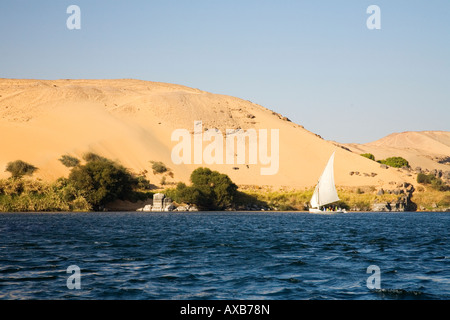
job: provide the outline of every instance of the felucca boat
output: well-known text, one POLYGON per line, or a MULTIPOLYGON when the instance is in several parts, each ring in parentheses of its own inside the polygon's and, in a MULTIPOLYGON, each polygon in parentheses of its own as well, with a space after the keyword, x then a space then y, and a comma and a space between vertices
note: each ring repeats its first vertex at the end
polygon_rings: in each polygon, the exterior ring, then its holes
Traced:
POLYGON ((337 193, 334 180, 334 160, 335 152, 333 152, 321 176, 320 177, 310 202, 311 207, 309 209, 309 213, 339 213, 346 212, 346 210, 339 208, 332 210, 327 210, 325 206, 331 204, 340 200, 337 193))

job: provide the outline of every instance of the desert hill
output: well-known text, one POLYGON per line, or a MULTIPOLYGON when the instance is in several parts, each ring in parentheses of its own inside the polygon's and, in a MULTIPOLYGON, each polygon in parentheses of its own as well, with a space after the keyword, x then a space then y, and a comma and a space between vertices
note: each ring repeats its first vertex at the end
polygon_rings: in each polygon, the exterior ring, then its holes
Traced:
MULTIPOLYGON (((252 185, 300 188, 314 186, 331 154, 335 150, 335 181, 338 186, 381 186, 404 181, 413 182, 415 178, 405 171, 391 168, 383 169, 379 164, 342 148, 335 143, 323 139, 275 112, 254 103, 234 97, 211 93, 179 85, 127 79, 112 80, 31 80, 0 79, 0 169, 0 179, 10 176, 4 169, 8 162, 19 159, 29 162, 40 169, 34 175, 40 179, 51 180, 67 175, 69 171, 57 160, 65 153, 80 158, 88 151, 97 153, 120 162, 134 172, 148 171, 147 176, 152 183, 158 184, 162 177, 153 175, 149 161, 162 161, 173 171, 174 177, 168 178, 168 182, 184 181, 188 182, 190 174, 196 167, 203 166, 228 174, 234 182, 240 185, 252 185), (210 129, 225 135, 226 130, 251 129, 268 131, 268 146, 269 154, 272 147, 270 143, 271 129, 279 129, 279 171, 273 175, 261 175, 261 169, 270 166, 263 163, 259 154, 256 164, 237 164, 174 164, 170 153, 179 142, 171 140, 173 131, 184 128, 189 131, 194 142, 194 121, 202 121, 202 130, 210 129)), ((203 141, 203 151, 210 143, 203 141)))
POLYGON ((379 140, 365 144, 345 144, 344 146, 356 153, 372 153, 377 160, 385 159, 389 157, 398 156, 405 158, 413 169, 420 168, 424 171, 426 170, 431 171, 435 170, 450 171, 450 132, 446 131, 423 131, 421 132, 411 132, 393 133, 379 140))

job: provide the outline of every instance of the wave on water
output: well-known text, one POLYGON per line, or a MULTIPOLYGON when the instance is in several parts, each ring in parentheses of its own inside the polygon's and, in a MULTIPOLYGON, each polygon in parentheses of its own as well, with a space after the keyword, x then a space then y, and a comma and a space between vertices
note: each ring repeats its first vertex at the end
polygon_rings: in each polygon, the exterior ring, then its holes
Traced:
POLYGON ((199 214, 187 213, 148 215, 139 213, 65 214, 44 215, 33 219, 28 215, 14 214, 0 215, 0 225, 15 224, 17 228, 6 228, 7 233, 0 233, 0 299, 231 299, 236 300, 257 299, 304 300, 314 299, 379 300, 435 300, 450 299, 450 272, 448 265, 450 248, 448 215, 396 213, 390 214, 347 214, 324 218, 314 215, 283 213, 241 213, 216 212, 199 214), (74 264, 80 267, 82 291, 72 291, 66 287, 67 267, 74 264), (382 289, 369 289, 366 282, 371 275, 367 270, 370 265, 379 266, 382 289), (411 226, 415 226, 412 238, 411 226))
POLYGON ((402 299, 417 299, 432 298, 424 292, 419 290, 394 289, 373 289, 370 291, 382 297, 380 298, 402 299))

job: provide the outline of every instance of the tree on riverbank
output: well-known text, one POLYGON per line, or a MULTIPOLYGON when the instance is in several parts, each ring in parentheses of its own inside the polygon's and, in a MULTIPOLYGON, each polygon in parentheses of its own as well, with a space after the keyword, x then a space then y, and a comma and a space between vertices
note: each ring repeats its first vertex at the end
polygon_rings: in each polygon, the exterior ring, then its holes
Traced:
POLYGON ((208 168, 198 168, 193 171, 190 177, 192 184, 191 186, 187 186, 183 183, 179 183, 176 189, 170 192, 170 197, 179 203, 195 204, 200 210, 223 210, 231 207, 234 203, 238 188, 227 175, 211 170, 208 168))
POLYGON ((134 188, 137 184, 137 179, 124 167, 117 163, 102 157, 90 157, 89 161, 85 164, 80 166, 74 167, 71 171, 67 182, 76 189, 92 206, 94 210, 98 210, 109 202, 119 199, 123 200, 130 196, 134 188))

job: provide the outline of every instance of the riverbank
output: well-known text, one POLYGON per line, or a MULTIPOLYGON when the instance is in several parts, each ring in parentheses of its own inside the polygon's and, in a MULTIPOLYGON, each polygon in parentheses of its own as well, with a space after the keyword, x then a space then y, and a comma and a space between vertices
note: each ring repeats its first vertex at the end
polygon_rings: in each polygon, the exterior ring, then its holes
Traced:
MULTIPOLYGON (((54 184, 33 179, 22 179, 18 180, 2 179, 0 183, 0 212, 88 212, 94 210, 82 196, 77 196, 75 191, 58 179, 54 184)), ((307 188, 300 190, 287 187, 275 189, 269 187, 249 186, 239 186, 234 205, 228 210, 247 211, 307 211, 314 188, 307 188)), ((354 188, 338 187, 338 194, 341 200, 337 205, 350 211, 376 211, 377 207, 386 208, 387 203, 393 208, 405 195, 405 186, 400 187, 396 185, 389 189, 383 190, 370 186, 354 188)), ((398 210, 401 211, 450 211, 450 191, 437 191, 432 188, 418 187, 411 194, 410 199, 413 210, 398 210)), ((107 204, 104 209, 110 211, 133 211, 152 203, 153 194, 158 193, 170 194, 171 187, 165 189, 143 190, 134 192, 128 200, 116 200, 107 204)), ((175 206, 184 205, 181 203, 175 203, 175 206)), ((378 211, 391 211, 386 209, 378 211)))
MULTIPOLYGON (((416 191, 413 186, 404 183, 402 186, 396 185, 390 190, 377 189, 373 186, 353 188, 348 187, 346 188, 342 187, 338 188, 338 194, 341 201, 333 204, 352 212, 399 212, 410 211, 433 212, 441 212, 450 211, 450 191, 437 191, 431 188, 426 189, 420 186, 416 191)), ((247 186, 240 186, 235 200, 234 207, 228 209, 228 211, 288 211, 307 212, 309 209, 309 203, 315 188, 306 188, 301 190, 290 188, 273 189, 269 187, 247 186)), ((112 211, 133 211, 140 210, 147 204, 152 204, 151 198, 146 201, 135 202, 125 201, 116 201, 107 205, 107 210, 112 211)), ((173 189, 169 188, 156 190, 153 192, 168 195, 172 195, 173 189)), ((186 207, 186 203, 180 203, 174 202, 173 206, 175 212, 180 207, 186 207)))
MULTIPOLYGON (((338 187, 337 189, 340 200, 336 205, 351 211, 376 211, 381 206, 394 208, 396 204, 403 204, 408 194, 408 187, 395 185, 390 189, 377 189, 373 186, 359 187, 338 187)), ((289 189, 273 190, 269 188, 247 187, 239 190, 260 202, 265 203, 273 210, 286 211, 308 211, 308 205, 314 190, 313 188, 303 189, 304 190, 289 189)), ((409 203, 409 207, 399 211, 450 211, 450 191, 437 191, 431 188, 420 187, 410 193, 409 203)), ((396 211, 392 209, 388 211, 396 211)))

